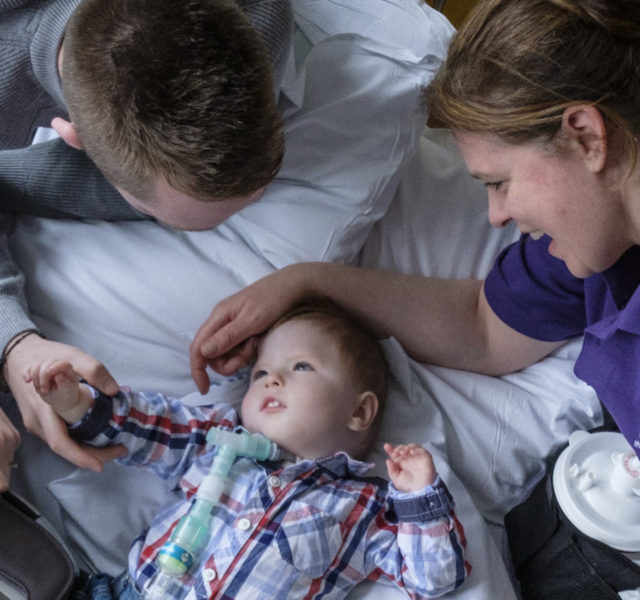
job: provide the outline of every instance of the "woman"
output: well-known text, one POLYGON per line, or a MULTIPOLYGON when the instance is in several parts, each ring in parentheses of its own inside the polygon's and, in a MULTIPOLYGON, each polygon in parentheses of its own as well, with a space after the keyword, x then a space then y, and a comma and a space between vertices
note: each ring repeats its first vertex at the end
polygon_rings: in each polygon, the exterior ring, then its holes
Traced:
POLYGON ((502 374, 522 368, 542 358, 568 338, 584 334, 584 344, 574 370, 578 376, 593 386, 632 446, 640 453, 640 165, 637 157, 640 139, 640 4, 635 0, 482 0, 452 42, 446 64, 424 94, 432 118, 451 129, 471 174, 485 182, 489 193, 489 220, 498 228, 515 220, 523 234, 519 241, 503 251, 486 281, 441 280, 320 263, 291 265, 219 303, 197 334, 191 347, 192 373, 201 390, 208 388, 207 365, 226 374, 248 363, 254 352, 253 335, 258 334, 301 297, 316 293, 327 294, 369 322, 382 335, 394 335, 417 360, 490 374, 502 374))

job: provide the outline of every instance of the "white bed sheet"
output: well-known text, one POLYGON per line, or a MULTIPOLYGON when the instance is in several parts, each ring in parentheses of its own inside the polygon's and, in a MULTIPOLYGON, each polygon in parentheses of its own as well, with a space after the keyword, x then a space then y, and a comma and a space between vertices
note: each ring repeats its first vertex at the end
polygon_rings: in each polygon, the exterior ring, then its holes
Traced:
MULTIPOLYGON (((420 87, 428 81, 444 54, 451 26, 418 0, 295 0, 296 21, 313 46, 300 70, 292 70, 282 101, 288 145, 283 169, 262 200, 212 232, 180 233, 152 223, 78 223, 23 218, 12 243, 27 277, 27 295, 35 320, 50 337, 79 346, 103 360, 122 384, 181 396, 193 392, 186 351, 194 333, 215 302, 270 271, 297 260, 360 261, 363 265, 425 274, 460 277, 485 275, 499 248, 515 237, 514 230, 494 231, 487 225, 485 191, 468 177, 445 132, 424 131, 418 107, 420 87)), ((452 597, 475 600, 516 598, 500 549, 487 523, 500 524, 503 513, 521 498, 530 483, 541 473, 543 456, 573 429, 589 426, 600 417, 594 393, 574 378, 571 369, 577 341, 529 370, 497 379, 412 362, 392 340, 384 344, 392 365, 393 379, 381 439, 423 442, 433 450, 439 469, 453 492, 467 534, 473 575, 452 597)), ((82 565, 115 572, 124 567, 130 539, 168 497, 173 484, 112 464, 100 475, 75 470, 46 450, 39 441, 26 435, 19 459, 22 465, 15 479, 19 490, 36 501, 68 541, 82 565), (49 481, 50 497, 42 494, 44 473, 49 481)), ((392 589, 367 583, 350 597, 373 599, 403 597, 392 589)), ((213 386, 212 393, 239 396, 244 388, 242 373, 236 380, 213 386)), ((372 457, 382 466, 379 449, 372 457)))

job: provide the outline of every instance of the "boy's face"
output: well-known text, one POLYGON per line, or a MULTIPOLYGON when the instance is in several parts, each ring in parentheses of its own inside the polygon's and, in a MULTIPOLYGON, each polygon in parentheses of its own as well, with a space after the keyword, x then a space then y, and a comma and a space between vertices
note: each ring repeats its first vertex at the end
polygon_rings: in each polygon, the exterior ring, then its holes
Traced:
POLYGON ((330 455, 340 450, 349 450, 354 443, 355 433, 350 428, 360 395, 332 338, 315 322, 301 319, 286 322, 269 333, 261 343, 256 363, 252 371, 250 387, 242 402, 241 415, 244 426, 252 432, 259 432, 296 455, 306 458, 319 458, 330 455))

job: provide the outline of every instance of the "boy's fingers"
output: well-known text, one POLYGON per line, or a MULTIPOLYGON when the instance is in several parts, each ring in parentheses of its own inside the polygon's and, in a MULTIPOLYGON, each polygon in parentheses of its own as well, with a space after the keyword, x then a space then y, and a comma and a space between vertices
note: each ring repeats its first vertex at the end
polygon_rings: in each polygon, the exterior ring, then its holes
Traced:
POLYGON ((387 469, 390 476, 392 477, 396 475, 400 472, 400 468, 399 467, 393 460, 387 458, 386 463, 387 469))

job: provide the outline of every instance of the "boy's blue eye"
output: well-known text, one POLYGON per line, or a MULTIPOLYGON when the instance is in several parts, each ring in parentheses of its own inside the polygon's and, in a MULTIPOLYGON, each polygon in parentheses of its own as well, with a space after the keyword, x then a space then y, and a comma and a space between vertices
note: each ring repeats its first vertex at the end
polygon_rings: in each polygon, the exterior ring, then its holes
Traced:
POLYGON ((256 380, 266 376, 267 375, 267 371, 263 369, 260 369, 253 372, 252 376, 252 380, 256 380))
POLYGON ((298 362, 294 365, 294 371, 309 371, 313 370, 313 368, 311 364, 307 362, 302 361, 298 362))

